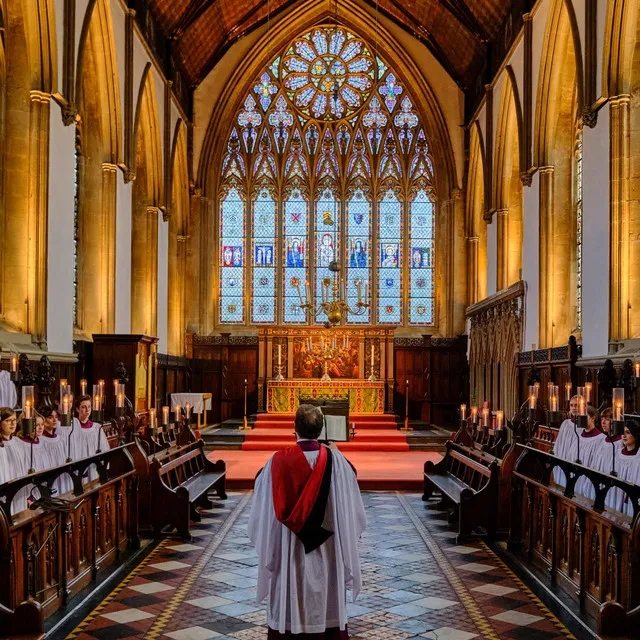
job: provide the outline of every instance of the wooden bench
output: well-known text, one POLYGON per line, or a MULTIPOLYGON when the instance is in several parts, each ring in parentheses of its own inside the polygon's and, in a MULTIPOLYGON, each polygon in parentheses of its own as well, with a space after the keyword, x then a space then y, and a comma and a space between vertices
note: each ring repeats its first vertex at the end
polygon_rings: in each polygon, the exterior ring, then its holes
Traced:
POLYGON ((212 506, 207 494, 214 489, 220 499, 226 499, 225 485, 226 467, 224 461, 220 460, 214 463, 208 460, 204 452, 204 443, 199 441, 181 447, 176 456, 164 462, 156 458, 151 461, 151 491, 153 498, 153 507, 151 515, 155 537, 159 537, 164 527, 168 525, 174 526, 183 538, 190 539, 190 521, 197 522, 201 519, 196 507, 208 508, 212 506))
POLYGON ((14 610, 7 608, 0 604, 0 638, 8 638, 14 640, 44 640, 45 636, 44 629, 44 618, 42 608, 38 602, 31 600, 22 603, 14 610))
POLYGON ((499 467, 495 459, 486 465, 458 450, 455 443, 450 441, 445 444, 447 450, 442 460, 436 464, 431 461, 426 462, 424 468, 424 491, 423 500, 428 501, 436 489, 443 495, 438 507, 454 507, 449 519, 451 523, 458 522, 458 543, 468 539, 477 527, 483 527, 489 536, 494 537, 496 529, 496 513, 498 493, 498 479, 499 467))

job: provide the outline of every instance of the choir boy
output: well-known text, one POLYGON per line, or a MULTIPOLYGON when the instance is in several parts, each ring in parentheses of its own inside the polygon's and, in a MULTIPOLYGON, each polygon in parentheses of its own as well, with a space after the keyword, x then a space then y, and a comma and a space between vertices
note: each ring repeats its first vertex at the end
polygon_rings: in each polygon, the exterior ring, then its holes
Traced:
MULTIPOLYGON (((70 452, 70 442, 72 427, 64 427, 59 424, 57 412, 55 407, 43 406, 38 409, 44 420, 44 430, 41 441, 47 452, 49 468, 54 468, 65 464, 70 452)), ((63 474, 57 478, 54 484, 56 495, 60 495, 73 489, 73 484, 71 478, 68 474, 63 474)))
MULTIPOLYGON (((72 456, 73 460, 78 460, 94 456, 98 450, 104 452, 109 449, 109 445, 101 424, 92 422, 90 418, 91 412, 91 397, 87 395, 81 395, 76 400, 76 408, 77 418, 74 418, 74 430, 72 436, 72 456)), ((98 476, 97 470, 95 465, 90 465, 88 477, 89 481, 95 480, 98 476)))
MULTIPOLYGON (((26 476, 28 472, 28 462, 25 452, 25 447, 19 438, 15 437, 17 426, 17 416, 14 410, 8 407, 0 408, 0 438, 4 451, 4 456, 6 463, 6 468, 4 472, 4 482, 6 482, 26 476)), ((15 497, 11 506, 11 514, 17 513, 26 509, 28 492, 22 489, 15 497)))

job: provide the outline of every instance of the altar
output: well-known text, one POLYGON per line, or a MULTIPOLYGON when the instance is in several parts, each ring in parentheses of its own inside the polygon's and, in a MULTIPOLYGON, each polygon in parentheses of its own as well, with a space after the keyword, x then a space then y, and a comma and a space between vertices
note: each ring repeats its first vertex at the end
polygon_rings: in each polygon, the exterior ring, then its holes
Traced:
POLYGON ((294 413, 305 398, 315 400, 322 399, 349 400, 350 414, 380 414, 393 411, 394 367, 394 327, 340 326, 329 329, 318 326, 299 326, 295 327, 260 327, 259 332, 258 385, 258 410, 270 413, 294 413))
POLYGON ((385 407, 385 391, 386 383, 380 381, 372 382, 365 380, 337 380, 328 382, 319 380, 298 380, 294 379, 280 381, 268 380, 267 385, 267 397, 266 408, 268 413, 295 413, 299 405, 304 403, 306 399, 349 400, 349 414, 383 414, 385 407))

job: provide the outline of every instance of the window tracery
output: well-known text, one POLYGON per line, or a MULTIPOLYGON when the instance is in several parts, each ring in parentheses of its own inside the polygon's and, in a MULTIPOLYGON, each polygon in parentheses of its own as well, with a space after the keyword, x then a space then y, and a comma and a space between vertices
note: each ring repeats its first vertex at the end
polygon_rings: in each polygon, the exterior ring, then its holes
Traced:
POLYGON ((435 192, 433 186, 433 164, 421 117, 402 79, 359 37, 335 25, 315 28, 294 39, 252 82, 234 118, 220 167, 219 210, 218 324, 305 324, 310 322, 302 308, 297 286, 320 302, 323 279, 330 276, 329 265, 334 259, 341 265, 347 300, 354 307, 359 294, 372 305, 365 315, 348 317, 347 324, 435 325, 435 192))

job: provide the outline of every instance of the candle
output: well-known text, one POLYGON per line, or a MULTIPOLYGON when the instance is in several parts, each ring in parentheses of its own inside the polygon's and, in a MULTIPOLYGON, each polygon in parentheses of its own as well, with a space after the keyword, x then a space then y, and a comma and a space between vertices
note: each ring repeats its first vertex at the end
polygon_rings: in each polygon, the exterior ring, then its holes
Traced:
POLYGON ((532 393, 529 397, 529 409, 531 410, 535 410, 536 408, 536 396, 533 394, 532 393))
POLYGON ((566 384, 565 382, 565 395, 567 402, 569 402, 572 396, 572 384, 571 382, 567 382, 566 384))
POLYGON ((169 406, 163 406, 162 409, 162 422, 163 426, 169 424, 169 406))
POLYGON ((102 400, 105 396, 104 390, 105 382, 102 378, 98 381, 98 385, 100 389, 100 396, 102 400))
POLYGON ((461 420, 463 420, 464 422, 466 415, 466 408, 467 408, 466 404, 461 404, 460 406, 460 410, 461 420))
POLYGON ((534 392, 537 399, 539 396, 540 383, 539 382, 535 382, 533 386, 534 386, 534 392))
POLYGON ((578 415, 581 416, 585 416, 586 414, 586 405, 585 400, 583 396, 579 396, 579 402, 578 415))
POLYGON ((181 413, 181 406, 176 404, 174 408, 174 419, 176 422, 180 421, 181 413))
POLYGON ((471 409, 471 415, 472 423, 476 424, 477 422, 477 417, 478 407, 476 406, 472 406, 471 409))
POLYGON ((81 395, 86 395, 87 389, 87 380, 85 379, 81 379, 80 382, 81 391, 81 395))
POLYGON ((68 382, 67 379, 60 379, 59 383, 60 387, 66 387, 68 382))
POLYGON ((503 428, 504 412, 500 410, 496 412, 496 428, 499 429, 503 428))
POLYGON ((157 425, 157 421, 156 410, 155 408, 151 408, 149 411, 149 419, 150 425, 149 423, 150 428, 155 429, 156 429, 157 425))
POLYGON ((592 383, 588 382, 586 384, 585 382, 586 402, 588 403, 592 402, 591 401, 592 383))
POLYGON ((624 388, 614 388, 612 396, 613 408, 613 421, 624 421, 624 388))
POLYGON ((11 369, 11 373, 17 373, 18 367, 18 358, 14 356, 12 357, 11 358, 11 363, 10 365, 11 369))
POLYGON ((634 370, 635 376, 636 378, 640 378, 640 362, 636 362, 635 364, 634 362, 634 370))
POLYGON ((554 395, 551 396, 550 401, 550 411, 553 412, 557 412, 558 410, 558 396, 554 394, 554 395))
POLYGON ((25 419, 30 419, 32 416, 32 407, 31 403, 28 399, 25 403, 24 410, 24 415, 25 419))
POLYGON ((189 420, 190 422, 192 407, 190 404, 191 403, 186 403, 185 406, 185 416, 188 422, 189 420))
POLYGON ((310 303, 311 299, 311 295, 310 284, 308 280, 305 282, 306 294, 306 300, 308 304, 310 303))
POLYGON ((278 344, 278 365, 280 368, 281 364, 281 359, 282 345, 280 344, 278 344))
POLYGON ((612 418, 616 421, 622 421, 623 409, 622 403, 621 402, 617 402, 614 408, 614 418, 612 418))
POLYGON ((483 423, 483 427, 488 427, 489 417, 489 413, 490 413, 489 409, 485 407, 482 410, 483 423))
POLYGON ((62 412, 64 415, 68 415, 70 411, 70 406, 69 395, 65 394, 62 399, 62 412))
MULTIPOLYGON (((371 344, 371 366, 372 372, 373 374, 374 362, 374 346, 375 345, 371 344)), ((408 380, 407 383, 408 385, 408 380)))

